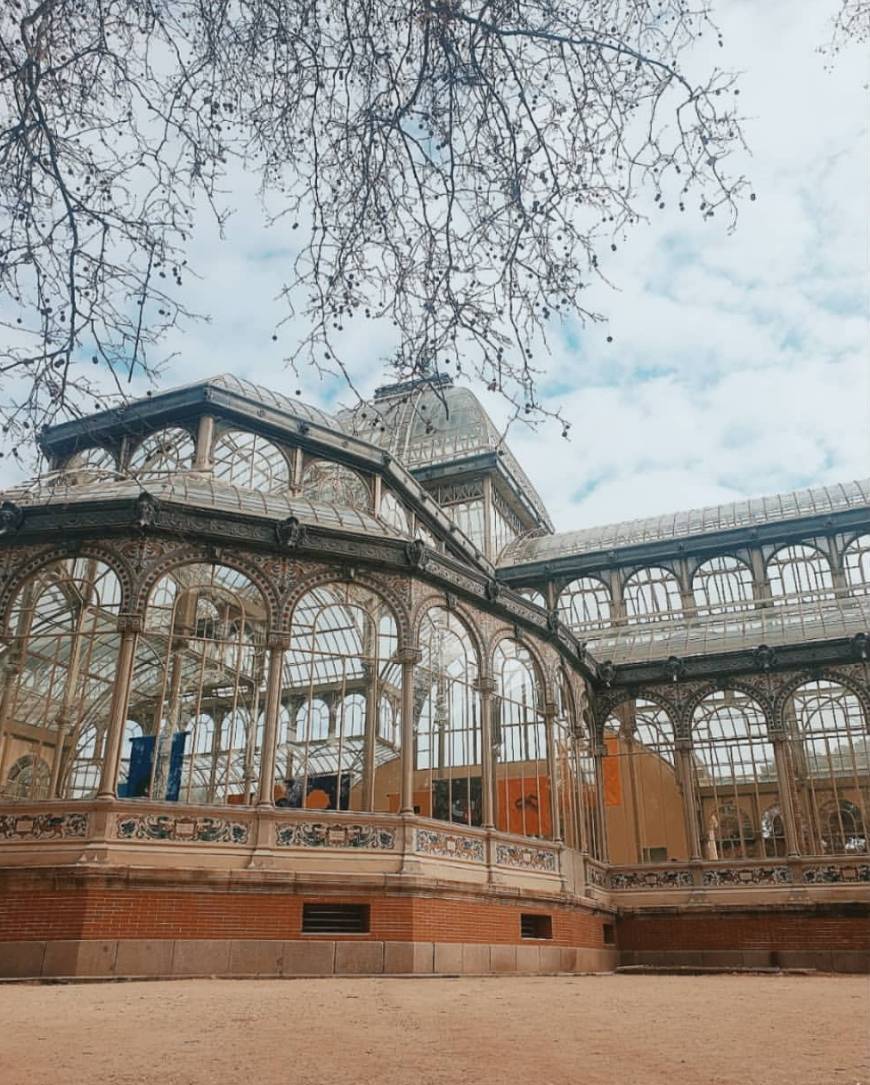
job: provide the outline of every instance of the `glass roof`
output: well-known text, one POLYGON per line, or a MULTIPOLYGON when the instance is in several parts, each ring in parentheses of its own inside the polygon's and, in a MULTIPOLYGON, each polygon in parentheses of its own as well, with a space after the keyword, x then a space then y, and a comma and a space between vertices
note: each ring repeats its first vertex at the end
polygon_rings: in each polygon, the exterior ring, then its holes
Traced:
POLYGON ((255 401, 262 405, 303 417, 331 429, 344 429, 335 417, 317 408, 273 390, 238 377, 232 374, 223 374, 199 383, 220 388, 255 401))
POLYGON ((677 621, 630 626, 589 633, 586 644, 597 661, 610 660, 616 664, 659 661, 674 655, 681 658, 767 646, 798 644, 853 636, 866 631, 870 617, 870 597, 856 597, 818 601, 724 614, 687 621, 677 621))
POLYGON ((22 506, 65 504, 90 501, 134 499, 146 491, 155 499, 183 505, 282 520, 294 515, 303 523, 370 535, 406 538, 388 523, 360 510, 310 500, 305 497, 247 489, 197 474, 180 472, 161 478, 148 479, 145 485, 134 479, 90 471, 87 480, 77 483, 73 481, 77 476, 54 472, 4 492, 1 497, 22 506))
POLYGON ((338 416, 347 431, 386 450, 409 470, 453 461, 484 452, 498 452, 504 466, 545 523, 550 526, 548 514, 540 496, 504 441, 501 434, 473 392, 467 388, 454 386, 445 381, 434 386, 426 382, 381 389, 373 401, 362 404, 353 410, 340 412, 338 416))
POLYGON ((523 564, 680 538, 862 507, 870 505, 870 479, 801 490, 658 516, 546 536, 518 540, 506 549, 499 564, 503 566, 523 564))

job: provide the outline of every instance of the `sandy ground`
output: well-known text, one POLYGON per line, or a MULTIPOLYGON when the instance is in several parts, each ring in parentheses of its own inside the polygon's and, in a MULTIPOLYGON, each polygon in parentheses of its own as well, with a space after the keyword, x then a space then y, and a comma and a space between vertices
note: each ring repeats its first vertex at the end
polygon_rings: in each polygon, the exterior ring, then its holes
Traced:
POLYGON ((867 1085, 870 1081, 870 978, 841 976, 725 976, 637 976, 422 979, 359 979, 141 982, 53 986, 0 985, 0 1082, 4 1085, 342 1085, 443 1085, 506 1083, 513 1085, 696 1085, 867 1085))

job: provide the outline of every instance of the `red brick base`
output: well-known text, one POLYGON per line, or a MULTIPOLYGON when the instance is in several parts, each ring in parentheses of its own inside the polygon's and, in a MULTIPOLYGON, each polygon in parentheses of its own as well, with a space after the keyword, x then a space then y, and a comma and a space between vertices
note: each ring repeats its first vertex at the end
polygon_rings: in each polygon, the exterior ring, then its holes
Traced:
POLYGON ((753 907, 710 908, 695 912, 658 910, 638 911, 621 915, 617 924, 620 961, 623 965, 644 965, 654 967, 759 967, 812 968, 830 971, 870 971, 870 905, 858 903, 833 903, 797 906, 788 904, 753 907))

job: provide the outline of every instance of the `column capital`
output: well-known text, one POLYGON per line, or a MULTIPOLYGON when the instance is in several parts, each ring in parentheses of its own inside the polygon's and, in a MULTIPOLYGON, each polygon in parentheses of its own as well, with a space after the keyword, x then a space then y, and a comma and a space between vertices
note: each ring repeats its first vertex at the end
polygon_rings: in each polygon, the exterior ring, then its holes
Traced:
POLYGON ((420 663, 422 659, 422 653, 420 649, 415 647, 406 647, 397 651, 394 657, 397 662, 403 665, 416 665, 420 663))
POLYGON ((142 615, 134 613, 119 615, 117 619, 117 630, 123 635, 130 635, 142 633, 144 624, 142 615))
POLYGON ((674 741, 674 747, 677 752, 690 752, 693 747, 691 739, 687 738, 679 738, 674 741))
POLYGON ((478 692, 485 695, 487 694, 491 695, 495 692, 496 686, 495 681, 489 677, 479 677, 473 684, 473 688, 478 692))
POLYGON ((268 634, 266 638, 266 648, 270 651, 285 651, 289 649, 290 645, 290 636, 289 632, 279 631, 273 631, 268 634))
POLYGON ((596 744, 593 749, 593 753, 595 756, 602 757, 608 756, 608 750, 606 744, 596 744))

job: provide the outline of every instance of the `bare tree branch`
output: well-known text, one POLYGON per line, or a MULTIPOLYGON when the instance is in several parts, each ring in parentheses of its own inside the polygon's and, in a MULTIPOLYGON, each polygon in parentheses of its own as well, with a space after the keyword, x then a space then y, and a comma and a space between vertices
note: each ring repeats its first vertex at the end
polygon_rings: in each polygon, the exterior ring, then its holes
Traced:
POLYGON ((223 224, 221 186, 234 159, 258 175, 271 223, 293 235, 297 254, 283 287, 288 316, 306 327, 288 362, 346 374, 339 333, 365 321, 384 321, 399 341, 389 363, 400 380, 446 368, 473 373, 528 418, 541 413, 535 386, 549 330, 566 319, 596 319, 582 293, 600 270, 601 255, 641 218, 670 204, 733 222, 744 179, 730 173, 728 159, 742 145, 734 77, 715 68, 699 79, 682 66, 685 52, 703 35, 719 37, 704 0, 154 0, 11 0, 0 14, 0 319, 4 332, 0 372, 27 392, 4 413, 10 431, 80 412, 123 392, 132 374, 158 375, 156 349, 167 329, 190 317, 181 293, 195 208, 203 202, 223 224))

